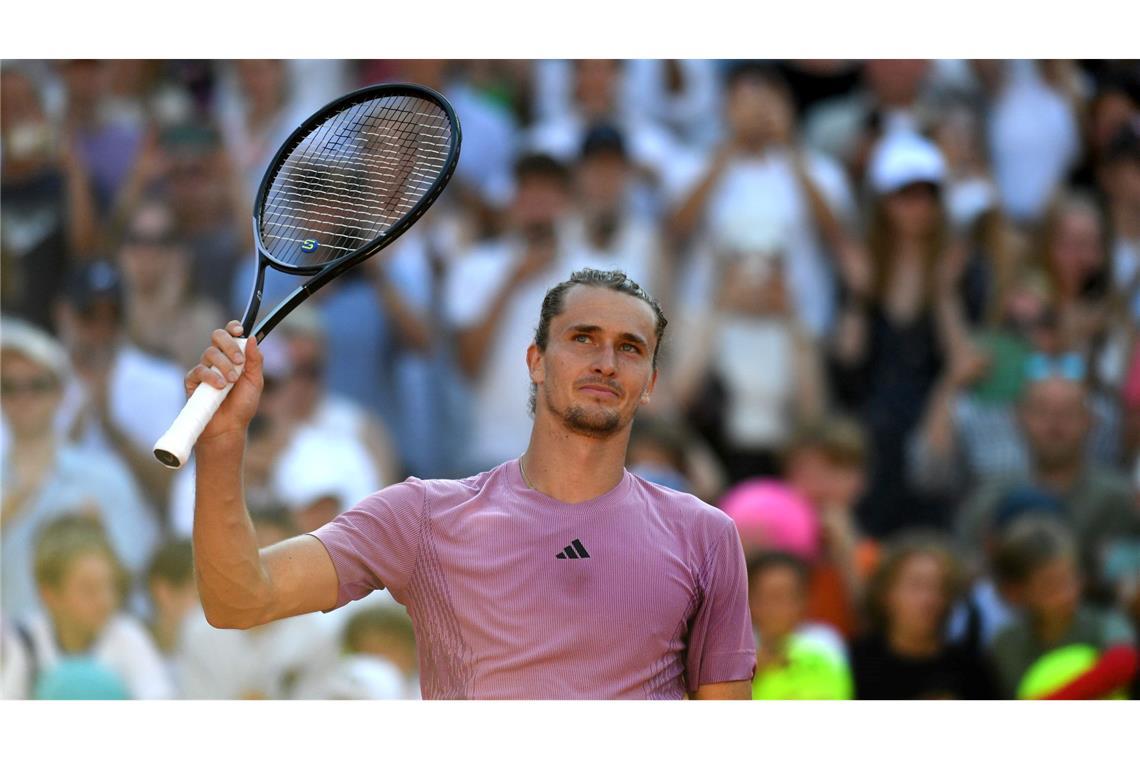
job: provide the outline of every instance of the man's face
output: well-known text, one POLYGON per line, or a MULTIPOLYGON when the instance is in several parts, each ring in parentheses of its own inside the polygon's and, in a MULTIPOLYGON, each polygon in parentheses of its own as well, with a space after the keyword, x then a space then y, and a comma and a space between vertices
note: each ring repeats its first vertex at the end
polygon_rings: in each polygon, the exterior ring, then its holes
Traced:
POLYGON ((51 371, 21 354, 11 351, 5 351, 0 362, 0 404, 5 418, 16 436, 21 437, 38 434, 49 429, 61 399, 61 387, 59 381, 51 371))
POLYGON ((1032 573, 1024 585, 1022 600, 1027 609, 1037 618, 1050 622, 1068 619, 1075 615, 1080 602, 1080 579, 1074 558, 1067 556, 1061 556, 1045 564, 1032 573))
POLYGON ((1053 376, 1030 385, 1021 406, 1020 417, 1023 430, 1032 455, 1038 466, 1045 469, 1073 464, 1083 458, 1084 446, 1091 422, 1086 402, 1086 394, 1080 383, 1053 376))
POLYGON ((141 293, 152 293, 158 288, 169 271, 182 263, 178 255, 182 252, 174 238, 173 220, 163 208, 156 206, 144 207, 131 221, 127 235, 120 249, 120 262, 124 277, 135 291, 141 293))
POLYGON ((793 117, 792 106, 783 93, 766 82, 749 79, 743 79, 735 84, 729 94, 726 107, 726 116, 730 133, 737 142, 748 147, 758 147, 777 137, 779 132, 786 131, 793 117))
POLYGON ((851 508, 861 495, 865 486, 865 475, 858 466, 835 463, 825 453, 817 449, 804 448, 793 453, 788 463, 787 478, 790 485, 805 496, 815 508, 851 508))
POLYGON ((513 215, 516 226, 522 230, 545 230, 552 231, 554 226, 567 208, 569 196, 567 190, 560 182, 553 178, 532 176, 522 178, 519 182, 513 206, 513 215))
POLYGON ((577 173, 577 184, 581 201, 586 210, 600 212, 605 211, 614 212, 620 207, 627 184, 629 173, 629 166, 624 157, 618 154, 604 153, 584 159, 579 165, 577 173))
POLYGON ((68 625, 82 630, 93 636, 104 627, 119 604, 119 594, 113 565, 107 556, 99 551, 88 551, 72 559, 57 587, 45 586, 41 588, 41 595, 52 616, 68 625))
POLYGON ((598 59, 584 59, 575 62, 576 73, 575 88, 576 101, 579 107, 589 119, 602 117, 609 113, 616 98, 620 70, 618 61, 598 59))
POLYGON ((648 304, 635 297, 600 287, 577 285, 565 293, 563 312, 550 321, 548 346, 543 353, 532 343, 527 356, 531 379, 537 386, 537 415, 551 414, 573 432, 602 440, 628 428, 639 406, 648 402, 657 375, 653 367, 653 354, 656 347, 654 312, 648 304))
POLYGON ((793 633, 803 618, 805 607, 805 592, 799 575, 790 567, 777 566, 758 573, 750 587, 749 600, 753 623, 763 640, 769 641, 782 638, 793 633))

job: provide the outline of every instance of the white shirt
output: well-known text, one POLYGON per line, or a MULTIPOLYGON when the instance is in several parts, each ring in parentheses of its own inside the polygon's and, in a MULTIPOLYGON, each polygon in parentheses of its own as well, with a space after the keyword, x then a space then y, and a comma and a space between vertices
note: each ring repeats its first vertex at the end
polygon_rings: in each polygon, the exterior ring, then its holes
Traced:
POLYGON ((1033 61, 1012 61, 1008 63, 1007 81, 993 104, 988 122, 988 139, 995 177, 1003 208, 1009 216, 1018 221, 1039 219, 1056 189, 1080 151, 1077 123, 1066 100, 1043 81, 1033 61))
POLYGON ((337 661, 337 627, 329 617, 316 613, 283 619, 247 630, 213 628, 199 612, 188 617, 180 638, 179 658, 182 696, 189 699, 238 699, 256 696, 272 699, 287 699, 334 667, 337 661))
MULTIPOLYGON (((781 228, 784 245, 785 275, 798 316, 815 337, 825 335, 834 317, 834 282, 830 262, 818 238, 806 195, 797 180, 788 153, 782 150, 773 150, 758 158, 733 159, 710 194, 704 213, 704 238, 715 239, 716 230, 732 224, 729 220, 750 208, 760 207, 781 228)), ((832 209, 841 217, 854 217, 855 206, 847 181, 839 164, 822 154, 808 152, 806 171, 832 209)), ((670 194, 674 203, 681 203, 708 172, 712 158, 707 157, 683 166, 669 178, 670 194)), ((699 300, 711 303, 714 293, 701 293, 699 300)))
MULTIPOLYGON (((134 447, 149 454, 153 445, 175 419, 185 403, 184 369, 170 361, 150 354, 127 342, 122 342, 113 359, 108 382, 109 410, 112 420, 134 447)), ((82 408, 88 391, 78 380, 73 380, 66 388, 56 422, 57 431, 65 431, 69 429, 82 408)), ((103 430, 92 421, 81 432, 80 445, 93 450, 106 450, 110 444, 103 430)))

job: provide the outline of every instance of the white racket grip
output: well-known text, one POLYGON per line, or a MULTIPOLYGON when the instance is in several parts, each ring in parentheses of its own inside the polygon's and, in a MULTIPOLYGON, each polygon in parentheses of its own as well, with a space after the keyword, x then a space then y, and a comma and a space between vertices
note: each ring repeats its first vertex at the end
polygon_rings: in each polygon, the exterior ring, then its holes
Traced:
MULTIPOLYGON (((154 445, 153 452, 158 461, 170 469, 178 469, 187 461, 198 438, 217 410, 233 388, 233 383, 228 383, 220 390, 205 382, 198 385, 173 423, 154 445)), ((244 353, 247 338, 236 338, 236 342, 244 353)))

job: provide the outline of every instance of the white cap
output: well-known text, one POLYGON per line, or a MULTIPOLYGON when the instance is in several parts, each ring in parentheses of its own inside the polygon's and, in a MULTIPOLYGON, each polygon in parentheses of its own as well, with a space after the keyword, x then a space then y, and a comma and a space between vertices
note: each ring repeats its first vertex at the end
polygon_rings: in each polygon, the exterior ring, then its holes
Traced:
POLYGON ((914 183, 926 183, 941 184, 945 178, 946 170, 945 160, 937 147, 930 141, 914 132, 900 130, 889 133, 877 144, 872 154, 868 172, 871 186, 877 194, 888 194, 914 183))
POLYGON ((60 382, 65 381, 69 373, 69 363, 66 351, 58 341, 45 331, 25 321, 11 318, 0 319, 0 350, 17 352, 34 362, 50 370, 60 382))

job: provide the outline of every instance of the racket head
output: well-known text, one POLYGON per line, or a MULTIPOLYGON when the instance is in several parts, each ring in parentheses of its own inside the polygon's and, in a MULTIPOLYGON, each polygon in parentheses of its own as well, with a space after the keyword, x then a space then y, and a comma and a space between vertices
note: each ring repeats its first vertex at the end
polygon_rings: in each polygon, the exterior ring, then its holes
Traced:
POLYGON ((460 124, 450 103, 436 91, 420 85, 401 83, 369 86, 335 99, 307 119, 282 144, 265 172, 254 202, 254 234, 259 255, 271 266, 286 273, 303 275, 342 270, 367 258, 399 237, 434 203, 451 178, 458 161, 462 139, 460 124))

